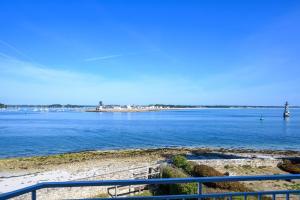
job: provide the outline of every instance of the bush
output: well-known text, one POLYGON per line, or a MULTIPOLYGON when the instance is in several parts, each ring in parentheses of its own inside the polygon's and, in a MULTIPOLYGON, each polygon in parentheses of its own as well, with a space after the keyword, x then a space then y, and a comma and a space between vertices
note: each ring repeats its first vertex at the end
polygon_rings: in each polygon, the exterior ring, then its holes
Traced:
POLYGON ((219 176, 224 176, 223 174, 212 167, 205 165, 196 165, 193 170, 193 175, 200 177, 219 176))
POLYGON ((299 163, 291 161, 292 160, 283 160, 283 162, 281 162, 277 165, 278 167, 279 168, 284 171, 288 172, 292 174, 300 174, 300 167, 299 163))
MULTIPOLYGON (((215 183, 203 183, 207 186, 210 187, 223 189, 238 192, 248 192, 253 190, 248 189, 245 185, 239 182, 217 182, 215 183)), ((193 169, 193 176, 200 177, 220 176, 224 176, 225 175, 216 170, 212 167, 204 165, 195 165, 193 169)))
POLYGON ((8 107, 4 104, 0 103, 0 108, 5 108, 8 107))
MULTIPOLYGON (((218 171, 212 167, 205 165, 199 165, 196 163, 187 161, 187 159, 183 156, 174 156, 172 160, 172 162, 176 167, 180 168, 190 175, 196 177, 203 177, 220 176, 224 176, 224 174, 218 171)), ((252 191, 243 184, 239 182, 218 182, 214 183, 205 183, 203 184, 209 187, 223 189, 238 192, 245 192, 252 191)))
POLYGON ((187 164, 187 159, 183 156, 181 155, 177 155, 172 158, 172 162, 176 167, 180 168, 184 168, 187 164))
POLYGON ((191 175, 194 167, 194 164, 191 162, 187 161, 187 160, 184 156, 178 155, 177 155, 173 157, 172 160, 173 165, 183 170, 187 173, 191 175))
MULTIPOLYGON (((185 183, 183 184, 170 184, 166 185, 164 184, 160 185, 159 189, 161 194, 170 194, 174 195, 179 194, 196 194, 197 192, 197 183, 185 183)), ((179 169, 178 169, 171 167, 164 167, 162 170, 162 178, 184 178, 189 177, 188 175, 179 169)))

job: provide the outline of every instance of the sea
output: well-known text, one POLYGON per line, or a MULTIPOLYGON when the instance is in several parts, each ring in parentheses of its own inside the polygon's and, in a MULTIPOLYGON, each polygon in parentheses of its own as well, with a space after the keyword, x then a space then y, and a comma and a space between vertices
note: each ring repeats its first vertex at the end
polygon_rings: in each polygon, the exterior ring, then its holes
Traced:
POLYGON ((94 150, 144 149, 149 148, 176 147, 203 147, 218 148, 288 150, 300 150, 300 109, 290 109, 291 115, 289 119, 283 120, 283 108, 211 108, 161 111, 157 112, 104 113, 88 112, 74 109, 64 110, 52 109, 46 110, 25 108, 27 109, 0 109, 0 158, 22 157, 46 155, 94 150))

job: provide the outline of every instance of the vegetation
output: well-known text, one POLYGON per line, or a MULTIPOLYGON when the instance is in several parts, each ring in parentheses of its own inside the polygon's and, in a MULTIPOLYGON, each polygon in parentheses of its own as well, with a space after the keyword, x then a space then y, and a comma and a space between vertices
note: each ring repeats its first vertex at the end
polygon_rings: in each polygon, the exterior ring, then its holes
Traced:
MULTIPOLYGON (((214 183, 205 183, 206 186, 210 187, 223 189, 238 192, 247 192, 252 191, 243 184, 239 182, 218 182, 214 183)), ((194 167, 193 174, 195 176, 200 177, 219 176, 223 176, 225 175, 209 166, 203 165, 197 165, 194 167)))
POLYGON ((180 155, 177 155, 173 157, 172 160, 173 165, 183 170, 190 175, 194 174, 193 173, 193 169, 195 164, 191 162, 187 161, 187 160, 184 156, 180 155))
MULTIPOLYGON (((172 162, 176 167, 180 168, 189 174, 196 177, 203 177, 220 176, 224 176, 224 174, 218 171, 212 167, 205 165, 198 165, 195 163, 187 161, 186 157, 180 156, 174 156, 172 160, 172 162)), ((223 189, 238 192, 243 192, 252 191, 243 184, 238 182, 218 182, 216 183, 205 183, 203 184, 209 187, 223 189)))
POLYGON ((58 165, 68 163, 74 163, 87 161, 92 160, 110 159, 111 158, 115 159, 122 158, 130 158, 141 157, 145 156, 149 159, 168 158, 172 155, 181 153, 182 154, 190 151, 187 149, 158 148, 156 149, 130 150, 110 151, 89 151, 74 153, 69 153, 53 155, 44 156, 26 157, 20 158, 0 159, 0 170, 11 169, 27 169, 44 167, 48 165, 58 165))
POLYGON ((86 106, 83 105, 74 105, 68 104, 64 105, 60 104, 52 104, 50 105, 44 105, 41 107, 56 108, 81 108, 86 106))
POLYGON ((285 184, 285 185, 288 189, 289 190, 300 190, 300 183, 296 183, 289 185, 285 184))
POLYGON ((47 107, 52 108, 62 108, 64 106, 60 104, 50 104, 52 105, 48 105, 47 107))
POLYGON ((0 103, 0 108, 5 108, 8 107, 4 104, 0 103))
POLYGON ((288 172, 292 174, 299 174, 300 172, 300 165, 299 160, 283 160, 283 162, 281 162, 278 164, 278 168, 279 168, 284 171, 288 172))
MULTIPOLYGON (((38 107, 39 108, 77 108, 92 107, 91 105, 80 105, 64 104, 66 105, 61 104, 57 104, 43 105, 25 105, 19 104, 21 105, 9 105, 9 107, 19 107, 34 108, 38 107)), ((4 105, 3 103, 2 105, 4 105)))
MULTIPOLYGON (((256 105, 182 105, 164 104, 151 104, 148 106, 157 106, 165 108, 167 107, 170 108, 283 108, 283 106, 270 106, 260 105, 262 106, 256 105)), ((293 108, 299 108, 300 106, 290 106, 293 108)))
MULTIPOLYGON (((195 183, 186 183, 182 184, 163 184, 159 186, 159 193, 162 194, 170 194, 174 195, 179 194, 196 194, 197 192, 197 184, 195 183)), ((181 170, 177 168, 171 167, 167 166, 169 167, 164 167, 162 170, 162 178, 185 178, 190 176, 188 175, 181 170)))
POLYGON ((154 106, 166 108, 196 108, 200 106, 190 105, 178 105, 164 104, 151 104, 148 106, 154 106))

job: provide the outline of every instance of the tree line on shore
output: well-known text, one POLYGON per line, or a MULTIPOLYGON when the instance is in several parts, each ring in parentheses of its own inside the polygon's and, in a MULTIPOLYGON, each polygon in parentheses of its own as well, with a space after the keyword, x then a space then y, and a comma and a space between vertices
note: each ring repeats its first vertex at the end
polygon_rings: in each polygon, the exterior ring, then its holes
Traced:
POLYGON ((0 108, 6 108, 7 106, 5 104, 1 103, 0 104, 0 108))
POLYGON ((65 104, 66 105, 61 104, 57 104, 43 105, 24 105, 26 104, 20 105, 10 105, 0 104, 0 106, 9 107, 26 107, 33 108, 37 107, 46 108, 77 108, 90 107, 92 106, 85 105, 81 105, 65 104))

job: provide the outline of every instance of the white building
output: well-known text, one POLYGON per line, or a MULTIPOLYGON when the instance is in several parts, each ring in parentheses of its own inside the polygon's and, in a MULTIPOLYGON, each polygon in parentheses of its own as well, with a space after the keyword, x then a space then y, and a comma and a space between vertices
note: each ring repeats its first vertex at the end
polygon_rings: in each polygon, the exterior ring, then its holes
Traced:
POLYGON ((128 109, 132 109, 132 106, 131 105, 127 105, 126 108, 128 109))

